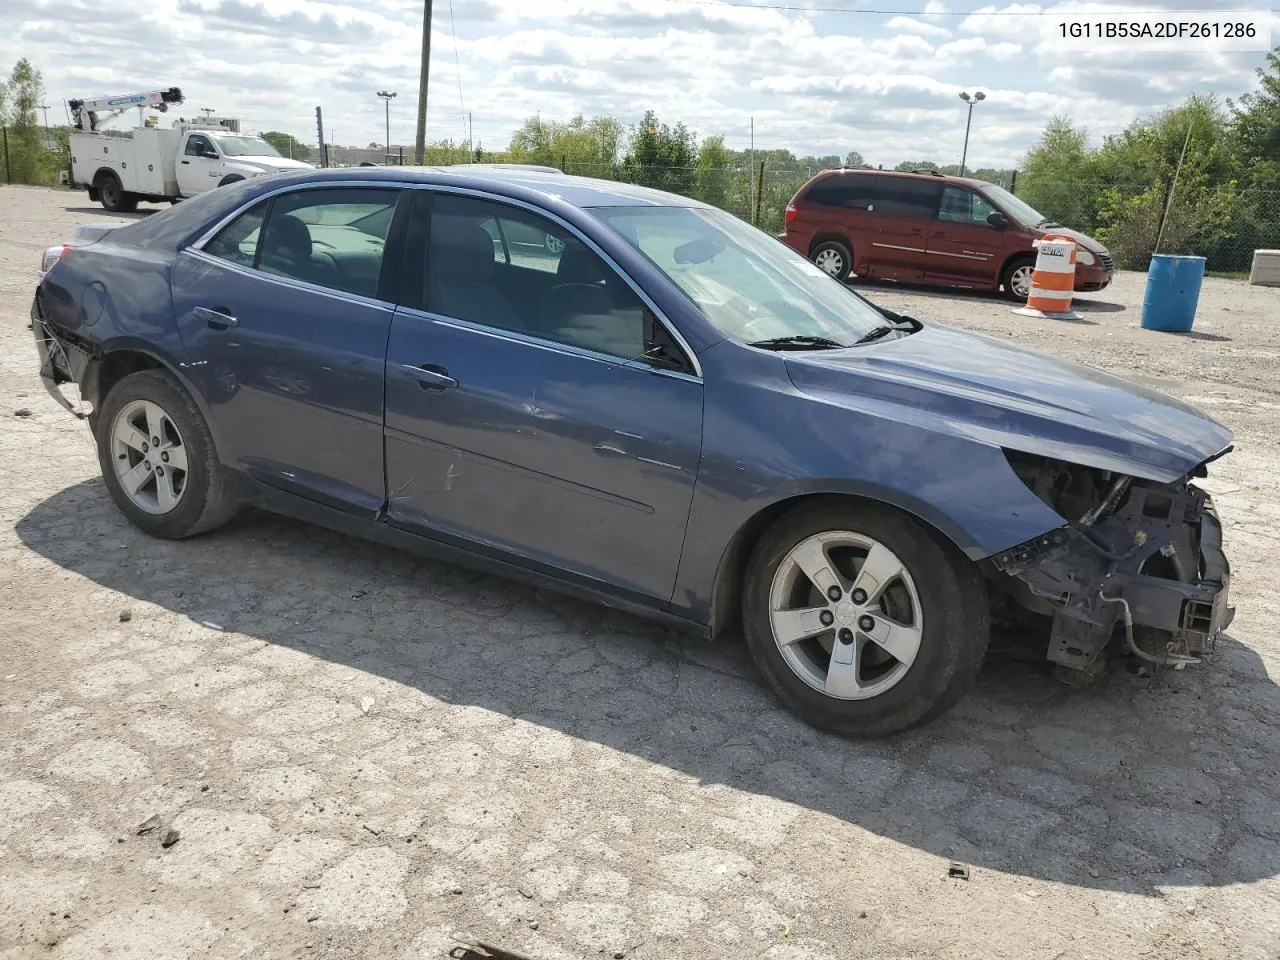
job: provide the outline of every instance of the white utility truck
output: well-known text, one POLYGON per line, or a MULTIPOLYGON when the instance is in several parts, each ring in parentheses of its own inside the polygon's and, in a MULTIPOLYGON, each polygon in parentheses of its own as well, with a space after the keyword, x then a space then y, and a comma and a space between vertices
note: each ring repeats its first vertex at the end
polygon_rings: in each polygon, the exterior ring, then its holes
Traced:
POLYGON ((238 119, 207 116, 189 121, 182 118, 170 128, 157 127, 158 117, 141 117, 148 109, 163 112, 184 101, 180 88, 68 101, 75 130, 71 136, 71 185, 87 189, 91 200, 99 200, 108 211, 131 211, 142 201, 175 203, 225 184, 279 171, 311 168, 308 163, 283 157, 262 137, 241 134, 238 119), (141 124, 126 137, 108 135, 99 131, 99 113, 107 112, 104 123, 132 107, 139 109, 141 124))

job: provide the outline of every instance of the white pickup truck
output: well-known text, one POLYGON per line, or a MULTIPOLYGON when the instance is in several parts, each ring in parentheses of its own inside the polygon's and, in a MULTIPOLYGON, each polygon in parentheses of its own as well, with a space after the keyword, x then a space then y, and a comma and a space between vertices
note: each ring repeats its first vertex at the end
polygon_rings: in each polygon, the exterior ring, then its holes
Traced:
POLYGON ((145 127, 134 130, 130 137, 114 137, 96 133, 78 133, 70 136, 72 184, 87 189, 91 200, 98 200, 109 211, 132 211, 140 201, 174 203, 228 183, 280 171, 311 168, 310 164, 282 157, 268 142, 259 137, 215 130, 177 126, 170 128, 145 127))

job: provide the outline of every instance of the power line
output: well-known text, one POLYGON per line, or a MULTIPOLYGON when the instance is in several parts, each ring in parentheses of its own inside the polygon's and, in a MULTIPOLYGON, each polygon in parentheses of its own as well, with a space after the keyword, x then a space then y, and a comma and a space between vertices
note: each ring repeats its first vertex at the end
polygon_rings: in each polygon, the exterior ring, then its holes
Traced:
POLYGON ((449 0, 449 7, 451 27, 455 56, 455 64, 459 98, 461 118, 464 135, 462 139, 466 140, 467 126, 467 115, 463 98, 460 62, 458 47, 456 24, 453 11, 452 0, 449 0))
MULTIPOLYGON (((794 3, 751 2, 747 0, 661 0, 667 3, 692 6, 723 7, 791 12, 813 12, 854 14, 884 16, 979 17, 1045 17, 1084 16, 1089 14, 1079 11, 1021 10, 974 10, 966 11, 900 10, 828 6, 817 6, 794 3)), ((1170 14, 1168 9, 1134 9, 1121 11, 1116 15, 1157 14, 1170 14)), ((1214 9, 1190 10, 1178 9, 1177 14, 1212 14, 1222 12, 1214 9)), ((1241 11, 1263 13, 1277 11, 1258 9, 1241 11)))

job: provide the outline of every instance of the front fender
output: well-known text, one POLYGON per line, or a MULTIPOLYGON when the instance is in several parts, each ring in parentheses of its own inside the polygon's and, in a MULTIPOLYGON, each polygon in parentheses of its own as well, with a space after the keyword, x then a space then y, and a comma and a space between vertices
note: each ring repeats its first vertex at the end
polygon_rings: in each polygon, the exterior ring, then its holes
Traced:
POLYGON ((886 503, 916 517, 951 541, 965 556, 976 561, 1062 526, 1065 520, 1039 499, 1015 474, 1000 446, 881 416, 856 414, 831 402, 800 393, 788 378, 782 358, 726 344, 703 353, 705 396, 703 451, 672 608, 701 622, 710 622, 713 589, 721 564, 739 532, 755 518, 789 501, 820 494, 852 495, 886 503))

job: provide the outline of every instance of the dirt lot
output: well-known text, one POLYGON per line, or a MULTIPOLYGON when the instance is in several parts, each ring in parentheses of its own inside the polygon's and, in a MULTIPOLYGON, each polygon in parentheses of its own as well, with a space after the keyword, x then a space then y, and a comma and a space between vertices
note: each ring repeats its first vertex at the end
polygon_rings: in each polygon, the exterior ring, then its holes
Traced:
POLYGON ((1238 619, 1210 664, 1148 679, 1116 667, 1102 688, 1068 690, 1029 664, 990 662, 976 691, 940 723, 885 743, 851 743, 810 731, 776 706, 735 642, 712 647, 623 616, 279 520, 252 516, 217 534, 182 543, 152 541, 129 527, 105 495, 87 430, 41 391, 26 323, 39 250, 103 212, 72 193, 0 188, 0 938, 0 958, 446 957, 449 931, 463 927, 538 958, 1079 958, 1280 956, 1280 726, 1276 479, 1280 474, 1280 291, 1209 279, 1193 336, 1171 336, 1138 329, 1143 277, 1129 274, 1081 307, 1080 323, 1026 320, 994 298, 865 288, 893 308, 1006 336, 1137 378, 1199 404, 1236 430, 1238 448, 1209 479, 1226 525, 1238 619), (971 867, 968 880, 946 878, 951 859, 971 867))

